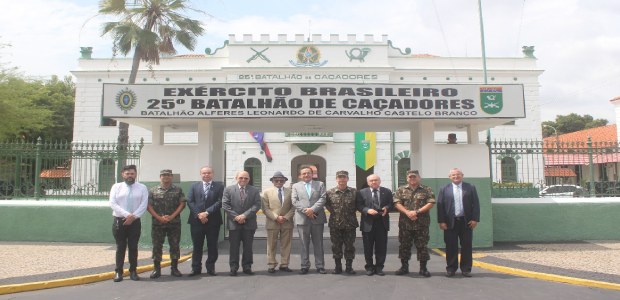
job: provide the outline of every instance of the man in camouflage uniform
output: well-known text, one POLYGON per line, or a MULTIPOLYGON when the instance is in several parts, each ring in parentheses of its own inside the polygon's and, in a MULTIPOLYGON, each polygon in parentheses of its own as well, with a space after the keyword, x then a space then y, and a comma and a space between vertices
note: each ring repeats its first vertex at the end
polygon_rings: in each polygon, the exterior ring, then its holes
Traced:
POLYGON ((347 186, 348 180, 348 171, 338 171, 336 174, 337 187, 330 189, 326 194, 326 207, 330 213, 329 224, 333 255, 336 266, 333 273, 338 274, 342 273, 343 243, 344 245, 344 255, 346 262, 346 267, 345 272, 348 274, 356 274, 352 267, 352 263, 355 255, 354 243, 356 238, 356 229, 359 225, 356 215, 356 189, 347 186))
POLYGON ((147 209, 152 216, 152 241, 153 245, 152 256, 154 263, 154 269, 149 278, 157 278, 161 276, 161 272, 162 250, 164 241, 167 235, 170 248, 169 252, 171 260, 171 275, 177 277, 183 276, 178 269, 178 261, 180 257, 180 248, 181 226, 180 214, 186 204, 186 200, 184 195, 182 189, 172 184, 172 171, 168 169, 160 171, 160 185, 153 187, 149 190, 148 205, 147 209))
POLYGON ((427 246, 430 238, 429 233, 430 217, 429 212, 436 202, 434 194, 431 188, 420 184, 421 179, 417 170, 409 170, 407 173, 407 185, 399 188, 394 198, 395 207, 400 212, 399 225, 399 256, 402 265, 400 269, 396 271, 395 275, 403 275, 409 273, 409 260, 411 256, 412 241, 417 250, 417 259, 420 263, 420 269, 419 274, 425 277, 430 277, 431 275, 427 268, 427 261, 431 259, 427 246))

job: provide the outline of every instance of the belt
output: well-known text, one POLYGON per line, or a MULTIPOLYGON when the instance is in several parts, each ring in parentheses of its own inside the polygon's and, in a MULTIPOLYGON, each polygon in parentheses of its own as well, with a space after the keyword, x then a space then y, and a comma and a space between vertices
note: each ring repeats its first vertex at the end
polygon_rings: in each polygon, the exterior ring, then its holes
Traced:
POLYGON ((465 221, 465 217, 463 216, 461 217, 455 217, 455 220, 458 221, 465 221))

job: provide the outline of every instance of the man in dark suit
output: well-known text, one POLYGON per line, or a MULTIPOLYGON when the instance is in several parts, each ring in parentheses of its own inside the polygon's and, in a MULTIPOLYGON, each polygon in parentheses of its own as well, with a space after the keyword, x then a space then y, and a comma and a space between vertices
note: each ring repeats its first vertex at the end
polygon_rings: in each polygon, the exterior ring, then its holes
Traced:
POLYGON ((222 206, 227 215, 227 224, 229 231, 230 255, 229 254, 230 276, 237 276, 237 272, 239 268, 239 249, 242 242, 243 244, 243 252, 241 264, 244 273, 250 275, 255 275, 251 268, 253 261, 253 248, 252 250, 254 236, 257 226, 256 214, 261 206, 261 199, 259 190, 248 184, 250 179, 248 171, 239 171, 236 176, 237 184, 231 185, 225 188, 222 199, 222 206))
POLYGON ((389 212, 393 205, 393 195, 391 190, 380 186, 381 182, 380 178, 377 174, 372 174, 367 177, 367 183, 369 187, 362 189, 357 193, 356 200, 357 209, 362 213, 361 217, 360 228, 362 232, 364 252, 366 262, 365 269, 368 276, 375 274, 382 276, 386 275, 383 271, 387 250, 387 246, 389 226, 389 212), (376 257, 376 263, 373 264, 373 250, 376 257))
POLYGON ((193 246, 192 261, 192 270, 189 274, 189 276, 201 275, 203 250, 205 237, 207 242, 207 258, 205 262, 206 269, 208 274, 214 276, 216 275, 215 266, 218 256, 218 245, 220 228, 222 224, 222 216, 220 211, 222 204, 222 197, 224 186, 222 182, 213 181, 213 168, 207 166, 200 168, 200 173, 202 181, 192 185, 188 195, 187 204, 190 210, 188 222, 190 227, 193 246))
POLYGON ((480 220, 480 211, 479 200, 475 186, 469 183, 463 182, 463 174, 461 170, 457 168, 453 168, 449 173, 449 177, 452 182, 440 189, 437 199, 438 213, 438 221, 440 229, 444 231, 444 240, 446 244, 446 263, 447 261, 446 274, 447 277, 453 277, 459 266, 458 260, 459 242, 461 246, 461 254, 460 269, 464 277, 471 277, 472 258, 473 231, 480 220))
POLYGON ((309 253, 309 247, 311 240, 313 245, 315 264, 318 273, 322 274, 326 274, 324 263, 323 236, 324 225, 327 221, 324 209, 326 198, 326 189, 323 182, 313 180, 313 172, 311 168, 305 166, 300 169, 300 176, 301 180, 292 186, 292 203, 295 208, 295 214, 294 219, 302 246, 301 253, 301 274, 307 274, 310 268, 309 253))

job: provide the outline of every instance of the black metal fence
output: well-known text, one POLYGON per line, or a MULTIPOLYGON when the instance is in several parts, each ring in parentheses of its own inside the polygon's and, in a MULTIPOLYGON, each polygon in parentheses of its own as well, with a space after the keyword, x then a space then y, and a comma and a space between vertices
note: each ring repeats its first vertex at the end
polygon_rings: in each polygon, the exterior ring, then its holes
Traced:
POLYGON ((620 196, 620 185, 618 181, 618 163, 620 159, 620 148, 617 142, 591 142, 589 138, 587 142, 564 142, 556 140, 534 141, 497 140, 488 143, 490 155, 492 179, 492 198, 571 197, 597 197, 620 196))
POLYGON ((108 197, 110 188, 117 181, 121 164, 134 164, 139 165, 140 153, 143 146, 142 142, 129 144, 125 150, 121 150, 116 143, 44 143, 40 141, 36 143, 14 142, 0 143, 0 199, 39 199, 43 198, 54 199, 99 199, 108 197))

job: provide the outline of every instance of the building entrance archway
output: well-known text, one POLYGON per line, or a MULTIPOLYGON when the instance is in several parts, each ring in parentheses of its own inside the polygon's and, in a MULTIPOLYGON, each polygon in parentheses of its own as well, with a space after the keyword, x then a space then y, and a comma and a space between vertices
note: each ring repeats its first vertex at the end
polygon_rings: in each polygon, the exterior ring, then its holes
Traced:
POLYGON ((326 183, 326 161, 323 157, 315 155, 303 155, 295 157, 291 161, 291 185, 299 181, 298 175, 300 170, 302 166, 310 166, 313 170, 314 176, 314 180, 318 180, 326 183))

